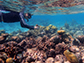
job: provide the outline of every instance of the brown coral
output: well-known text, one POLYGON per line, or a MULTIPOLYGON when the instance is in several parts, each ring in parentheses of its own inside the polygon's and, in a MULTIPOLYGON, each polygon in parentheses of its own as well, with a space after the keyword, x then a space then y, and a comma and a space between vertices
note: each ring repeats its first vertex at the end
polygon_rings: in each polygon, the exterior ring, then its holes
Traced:
POLYGON ((63 53, 67 48, 68 50, 68 46, 66 44, 60 43, 56 45, 55 48, 55 52, 56 54, 63 53))

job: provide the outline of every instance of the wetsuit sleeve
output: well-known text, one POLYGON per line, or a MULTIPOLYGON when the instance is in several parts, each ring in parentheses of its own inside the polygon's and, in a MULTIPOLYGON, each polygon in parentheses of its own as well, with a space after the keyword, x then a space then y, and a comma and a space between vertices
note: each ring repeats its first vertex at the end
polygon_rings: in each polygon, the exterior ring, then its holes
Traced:
POLYGON ((34 26, 30 26, 26 23, 24 19, 23 12, 19 12, 21 13, 19 14, 21 19, 20 23, 22 27, 32 29, 34 29, 34 26))

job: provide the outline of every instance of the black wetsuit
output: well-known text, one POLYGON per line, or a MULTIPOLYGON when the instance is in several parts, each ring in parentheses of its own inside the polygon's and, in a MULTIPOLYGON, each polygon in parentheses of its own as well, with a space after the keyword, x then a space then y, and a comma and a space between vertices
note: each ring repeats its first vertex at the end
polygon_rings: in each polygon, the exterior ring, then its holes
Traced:
MULTIPOLYGON (((20 21, 21 26, 25 28, 34 29, 34 26, 30 26, 25 22, 24 17, 24 13, 22 12, 18 13, 20 12, 10 11, 10 13, 2 13, 0 16, 0 22, 3 22, 1 21, 8 23, 19 22, 20 21)), ((7 11, 9 11, 8 9, 7 11)), ((5 11, 6 11, 6 10, 5 9, 5 11)))
POLYGON ((19 22, 21 20, 20 16, 18 12, 14 12, 12 11, 9 13, 2 13, 2 18, 0 15, 0 21, 1 23, 3 18, 3 22, 10 23, 15 22, 19 22))

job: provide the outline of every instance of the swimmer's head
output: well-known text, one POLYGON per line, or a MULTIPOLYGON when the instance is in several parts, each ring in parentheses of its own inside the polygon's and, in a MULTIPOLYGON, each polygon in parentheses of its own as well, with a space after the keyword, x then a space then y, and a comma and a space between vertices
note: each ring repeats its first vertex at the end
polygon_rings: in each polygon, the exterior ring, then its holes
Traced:
POLYGON ((32 15, 30 13, 26 13, 24 14, 25 20, 26 18, 28 22, 29 20, 27 19, 30 19, 32 15))
POLYGON ((25 13, 24 17, 25 15, 25 19, 26 18, 30 19, 32 15, 29 13, 25 13))

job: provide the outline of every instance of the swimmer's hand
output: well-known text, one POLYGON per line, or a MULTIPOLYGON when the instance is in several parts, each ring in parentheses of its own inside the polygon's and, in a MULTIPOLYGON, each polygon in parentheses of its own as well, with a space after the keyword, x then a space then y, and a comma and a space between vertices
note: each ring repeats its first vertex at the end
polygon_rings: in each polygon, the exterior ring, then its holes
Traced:
POLYGON ((39 29, 39 27, 40 26, 36 25, 35 24, 34 29, 39 29))

